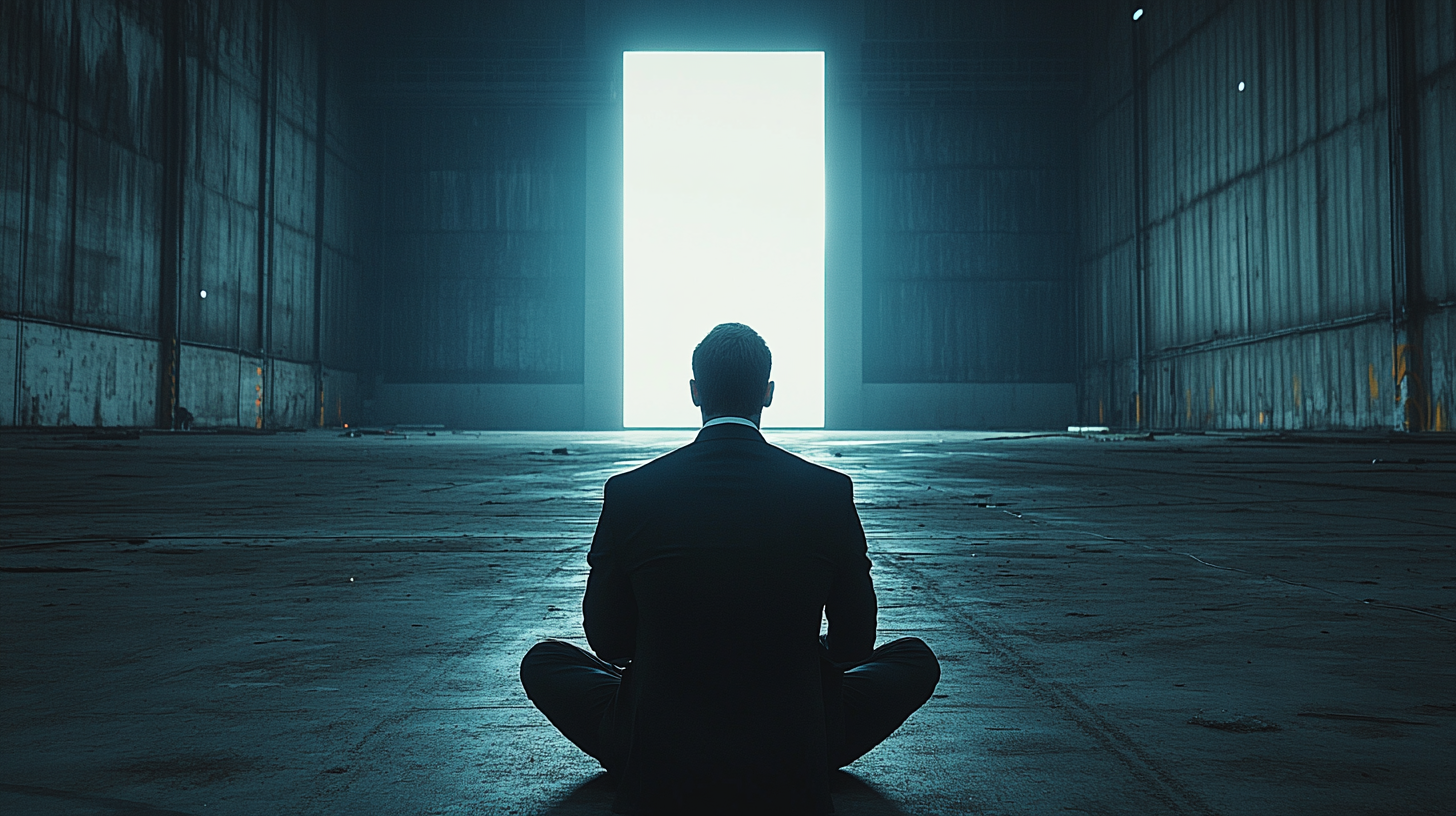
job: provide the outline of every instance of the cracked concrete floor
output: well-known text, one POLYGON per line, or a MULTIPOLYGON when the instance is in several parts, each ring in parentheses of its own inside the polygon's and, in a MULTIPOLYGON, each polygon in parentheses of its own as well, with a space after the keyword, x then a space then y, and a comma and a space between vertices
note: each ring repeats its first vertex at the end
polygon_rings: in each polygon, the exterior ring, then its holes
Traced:
MULTIPOLYGON (((690 440, 690 432, 449 434, 350 438, 323 431, 265 436, 148 434, 132 440, 47 432, 0 435, 0 609, 0 811, 19 814, 606 813, 612 793, 595 769, 530 708, 515 679, 519 655, 542 636, 578 639, 587 547, 605 477, 690 440)), ((854 476, 881 599, 881 640, 915 633, 942 655, 944 678, 935 698, 885 744, 834 780, 840 813, 1451 814, 1456 797, 1456 446, 1439 439, 1159 436, 1156 441, 952 433, 768 432, 771 441, 854 476)))

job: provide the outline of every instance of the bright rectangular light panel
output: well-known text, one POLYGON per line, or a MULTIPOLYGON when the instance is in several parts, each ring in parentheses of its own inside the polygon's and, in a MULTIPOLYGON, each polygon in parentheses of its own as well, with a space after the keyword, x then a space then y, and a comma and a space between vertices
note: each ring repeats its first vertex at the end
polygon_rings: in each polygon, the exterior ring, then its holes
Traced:
POLYGON ((766 427, 823 427, 824 421, 824 64, 823 52, 628 52, 624 56, 624 424, 628 427, 695 427, 702 421, 688 394, 692 350, 714 325, 727 322, 747 323, 763 336, 773 353, 774 404, 762 415, 766 427))

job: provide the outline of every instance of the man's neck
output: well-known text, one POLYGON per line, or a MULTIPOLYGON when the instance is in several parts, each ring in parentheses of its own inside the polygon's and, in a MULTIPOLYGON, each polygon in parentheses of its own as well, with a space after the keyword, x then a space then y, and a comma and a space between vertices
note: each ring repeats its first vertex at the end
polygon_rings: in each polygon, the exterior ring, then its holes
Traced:
POLYGON ((748 425, 758 429, 760 425, 761 414, 750 417, 746 417, 727 415, 722 415, 710 417, 705 415, 703 418, 703 427, 708 427, 713 425, 728 424, 733 424, 748 425))

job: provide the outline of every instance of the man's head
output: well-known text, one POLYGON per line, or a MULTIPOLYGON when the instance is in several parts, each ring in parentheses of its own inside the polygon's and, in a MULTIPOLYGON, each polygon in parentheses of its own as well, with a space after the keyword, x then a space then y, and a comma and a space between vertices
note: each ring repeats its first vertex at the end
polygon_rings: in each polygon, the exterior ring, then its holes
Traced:
POLYGON ((720 416, 737 416, 757 420, 763 408, 771 404, 774 384, 769 381, 771 366, 771 354, 765 342, 752 328, 740 323, 724 323, 715 327, 695 348, 692 359, 693 379, 690 384, 694 404, 700 407, 705 421, 720 416))

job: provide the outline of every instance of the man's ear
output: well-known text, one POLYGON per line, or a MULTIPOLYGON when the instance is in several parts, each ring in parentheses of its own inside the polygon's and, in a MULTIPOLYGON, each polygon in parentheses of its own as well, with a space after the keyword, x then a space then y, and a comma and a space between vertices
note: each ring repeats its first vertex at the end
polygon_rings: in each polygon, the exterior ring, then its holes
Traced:
POLYGON ((689 383, 692 402, 695 407, 701 407, 701 399, 699 393, 698 388, 694 379, 690 379, 689 383))
POLYGON ((763 400, 763 407, 767 407, 771 406, 774 394, 775 383, 771 380, 767 385, 763 400))

